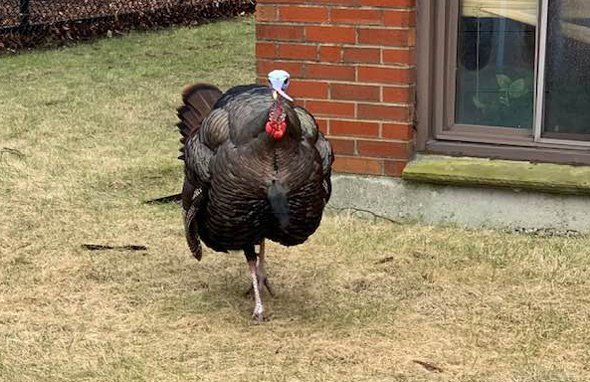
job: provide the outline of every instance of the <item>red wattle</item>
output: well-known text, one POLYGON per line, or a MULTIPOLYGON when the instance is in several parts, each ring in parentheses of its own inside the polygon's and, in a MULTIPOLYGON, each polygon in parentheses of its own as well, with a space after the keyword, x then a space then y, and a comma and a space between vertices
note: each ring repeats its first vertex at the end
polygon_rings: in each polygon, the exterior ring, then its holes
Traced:
POLYGON ((273 138, 277 140, 281 139, 283 136, 285 131, 278 129, 273 131, 273 138))
POLYGON ((286 124, 283 122, 275 123, 277 122, 268 121, 265 126, 265 129, 268 135, 272 137, 273 139, 278 140, 282 138, 283 137, 286 130, 286 124))
POLYGON ((265 126, 265 129, 268 135, 271 136, 273 135, 273 130, 274 130, 273 126, 271 122, 267 122, 265 126))

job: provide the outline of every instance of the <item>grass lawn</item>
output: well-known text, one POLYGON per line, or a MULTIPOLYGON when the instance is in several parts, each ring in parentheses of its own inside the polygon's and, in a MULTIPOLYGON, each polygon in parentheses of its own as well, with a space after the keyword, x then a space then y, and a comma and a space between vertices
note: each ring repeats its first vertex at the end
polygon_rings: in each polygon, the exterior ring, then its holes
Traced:
POLYGON ((4 148, 0 161, 0 381, 505 381, 530 382, 590 380, 590 238, 544 238, 498 232, 360 220, 344 214, 328 213, 319 231, 304 245, 292 249, 269 245, 269 272, 279 296, 265 299, 272 319, 260 325, 249 320, 253 303, 242 295, 250 282, 242 254, 216 254, 208 250, 199 264, 191 257, 184 240, 180 209, 175 205, 145 205, 143 200, 179 191, 182 165, 177 159, 178 138, 175 111, 183 85, 203 80, 225 87, 254 80, 253 21, 247 18, 236 21, 138 34, 60 49, 0 57, 0 147, 22 151, 23 158, 4 148), (147 245, 148 250, 91 252, 80 247, 83 243, 147 245))

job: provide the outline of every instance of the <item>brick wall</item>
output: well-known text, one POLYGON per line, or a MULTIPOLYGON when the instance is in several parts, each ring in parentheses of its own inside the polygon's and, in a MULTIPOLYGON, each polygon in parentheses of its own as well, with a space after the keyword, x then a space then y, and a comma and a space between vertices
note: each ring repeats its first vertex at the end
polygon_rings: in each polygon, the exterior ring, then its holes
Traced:
POLYGON ((266 74, 273 69, 284 69, 291 73, 293 79, 289 93, 295 97, 297 102, 312 112, 329 138, 337 155, 335 171, 365 174, 399 176, 412 153, 415 82, 415 0, 258 0, 256 14, 256 36, 257 75, 260 81, 266 82, 266 74))

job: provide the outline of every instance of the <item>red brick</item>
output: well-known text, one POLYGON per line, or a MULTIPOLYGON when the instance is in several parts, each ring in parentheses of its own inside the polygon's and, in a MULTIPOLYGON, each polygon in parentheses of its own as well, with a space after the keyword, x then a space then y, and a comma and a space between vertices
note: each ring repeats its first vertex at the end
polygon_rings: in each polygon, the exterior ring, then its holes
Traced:
POLYGON ((319 49, 319 57, 320 61, 325 62, 340 62, 341 60, 342 49, 338 46, 320 46, 319 49))
POLYGON ((412 103, 414 98, 414 87, 383 87, 383 102, 396 103, 412 103))
POLYGON ((384 161, 384 175, 391 176, 399 177, 401 176, 403 171, 407 164, 407 161, 393 161, 388 160, 384 161))
POLYGON ((357 85, 349 84, 332 84, 330 94, 332 99, 349 100, 380 101, 380 88, 377 86, 357 85))
POLYGON ((363 6, 371 6, 389 8, 415 7, 415 0, 356 0, 357 4, 363 6))
POLYGON ((335 120, 331 120, 330 125, 330 134, 340 136, 368 137, 377 137, 379 133, 379 124, 372 122, 353 121, 335 120))
POLYGON ((292 81, 288 90, 289 94, 295 97, 311 98, 328 99, 328 83, 318 81, 314 81, 296 80, 297 81, 292 81))
POLYGON ((358 42, 362 44, 366 44, 384 46, 410 46, 412 40, 410 37, 411 32, 408 30, 391 29, 369 28, 359 28, 358 33, 358 42))
POLYGON ((265 25, 258 24, 256 27, 256 33, 257 39, 262 40, 294 41, 303 41, 303 27, 301 26, 270 25, 263 24, 265 25))
POLYGON ((276 21, 278 15, 277 8, 276 6, 266 5, 257 5, 255 13, 255 18, 257 22, 274 21, 276 21))
POLYGON ((320 64, 313 64, 309 63, 311 64, 306 64, 307 72, 307 78, 326 79, 342 80, 346 80, 353 81, 355 78, 355 68, 347 66, 330 65, 320 64))
POLYGON ((358 81, 365 82, 371 82, 387 84, 388 83, 413 84, 414 78, 414 73, 413 69, 403 68, 382 67, 360 66, 358 69, 358 81))
POLYGON ((345 47, 343 50, 343 62, 364 63, 379 63, 381 60, 381 50, 378 48, 362 48, 345 47))
POLYGON ((355 141, 350 139, 338 139, 333 137, 329 137, 329 141, 335 154, 347 154, 352 155, 355 151, 355 141))
POLYGON ((316 4, 333 5, 337 5, 348 6, 353 5, 355 0, 313 0, 313 3, 316 4))
MULTIPOLYGON (((256 2, 259 4, 294 4, 301 5, 309 3, 313 3, 313 5, 332 5, 347 6, 351 6, 351 5, 355 6, 359 5, 360 1, 358 0, 315 0, 311 1, 295 0, 261 0, 256 2)), ((383 3, 383 1, 379 1, 378 3, 383 3)), ((389 1, 385 1, 386 3, 389 1)))
POLYGON ((414 132, 413 126, 408 124, 384 123, 382 125, 382 137, 386 139, 405 140, 410 140, 413 138, 414 132))
POLYGON ((261 42, 257 42, 256 45, 256 57, 261 58, 276 58, 276 45, 273 43, 261 42))
POLYGON ((356 33, 355 29, 351 27, 329 26, 305 26, 306 36, 306 40, 312 42, 337 43, 356 43, 356 33))
POLYGON ((269 72, 276 69, 282 69, 288 71, 292 76, 297 77, 301 77, 303 73, 303 64, 295 62, 277 61, 273 60, 271 61, 258 59, 256 64, 257 74, 262 77, 266 77, 269 72))
POLYGON ((309 100, 305 102, 305 107, 315 116, 329 116, 352 117, 354 116, 355 106, 353 103, 346 103, 331 101, 323 101, 309 100))
POLYGON ((413 47, 416 45, 416 33, 415 29, 411 29, 409 30, 408 41, 408 46, 413 47))
POLYGON ((388 26, 405 27, 411 26, 415 26, 416 15, 415 11, 400 11, 394 10, 390 11, 388 10, 383 12, 383 21, 384 25, 388 26))
POLYGON ((262 3, 286 4, 295 4, 302 5, 305 3, 309 3, 315 5, 351 5, 351 1, 355 0, 315 0, 311 1, 293 0, 262 0, 262 3))
POLYGON ((410 115, 410 108, 402 106, 392 106, 377 104, 358 104, 358 117, 360 118, 395 121, 409 121, 410 115))
POLYGON ((283 6, 279 8, 279 18, 281 21, 294 22, 301 22, 320 23, 328 21, 328 7, 317 7, 295 6, 283 6))
POLYGON ((359 140, 357 142, 359 155, 380 158, 385 158, 408 159, 410 154, 410 146, 408 143, 371 140, 359 140))
POLYGON ((313 45, 295 44, 284 43, 279 45, 278 54, 278 59, 286 59, 309 60, 317 60, 317 46, 313 45))
POLYGON ((383 49, 383 62, 386 63, 402 64, 407 65, 415 65, 415 53, 414 49, 383 49))
POLYGON ((338 8, 333 8, 331 12, 331 21, 334 23, 346 23, 362 25, 377 25, 381 24, 382 20, 382 10, 364 9, 338 8))
POLYGON ((367 158, 351 157, 341 156, 337 156, 333 166, 334 172, 341 172, 361 174, 378 175, 382 175, 382 161, 367 158))
POLYGON ((329 134, 328 133, 329 125, 329 120, 326 119, 316 118, 316 121, 318 125, 320 131, 325 135, 329 134))

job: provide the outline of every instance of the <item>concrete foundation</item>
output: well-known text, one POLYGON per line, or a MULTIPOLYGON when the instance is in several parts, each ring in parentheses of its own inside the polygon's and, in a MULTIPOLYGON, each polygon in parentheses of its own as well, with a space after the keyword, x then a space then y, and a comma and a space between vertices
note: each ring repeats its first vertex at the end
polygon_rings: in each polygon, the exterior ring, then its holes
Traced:
POLYGON ((572 230, 582 232, 590 232, 590 196, 561 195, 532 192, 520 192, 516 190, 432 185, 424 183, 408 182, 397 178, 359 176, 338 174, 332 176, 333 192, 330 206, 337 208, 351 208, 365 210, 395 220, 421 221, 427 223, 438 223, 472 227, 547 229, 562 231, 572 230))

